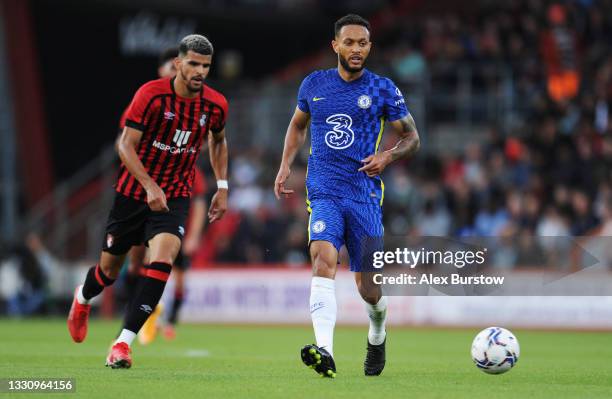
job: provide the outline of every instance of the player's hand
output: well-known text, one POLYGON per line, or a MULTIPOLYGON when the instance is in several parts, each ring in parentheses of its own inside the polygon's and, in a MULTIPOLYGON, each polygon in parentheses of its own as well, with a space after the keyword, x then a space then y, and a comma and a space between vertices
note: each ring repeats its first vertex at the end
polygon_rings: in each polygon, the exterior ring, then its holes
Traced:
POLYGON ((218 189, 212 198, 210 207, 208 212, 209 222, 210 224, 222 218, 227 209, 227 200, 228 190, 224 189, 218 189))
POLYGON ((183 241, 182 246, 182 253, 187 256, 192 256, 198 248, 200 243, 200 236, 196 234, 187 234, 187 235, 183 241))
POLYGON ((381 174, 387 165, 390 163, 391 159, 390 155, 386 152, 381 152, 376 154, 369 156, 362 160, 364 164, 358 171, 362 171, 366 173, 369 177, 373 177, 381 174))
POLYGON ((157 212, 169 212, 169 209, 167 205, 167 201, 166 196, 162 189, 154 182, 145 188, 147 196, 147 203, 151 210, 157 212))
POLYGON ((275 181, 274 190, 276 198, 280 199, 283 194, 288 197, 295 191, 284 187, 284 185, 291 172, 288 166, 281 165, 275 181))

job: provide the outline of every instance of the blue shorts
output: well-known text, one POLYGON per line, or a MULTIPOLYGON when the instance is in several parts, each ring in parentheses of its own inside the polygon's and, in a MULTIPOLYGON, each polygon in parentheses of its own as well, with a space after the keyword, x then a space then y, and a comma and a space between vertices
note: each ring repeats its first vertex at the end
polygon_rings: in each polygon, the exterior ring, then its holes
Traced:
POLYGON ((356 202, 348 198, 332 197, 314 199, 310 201, 308 209, 310 213, 309 224, 309 246, 312 241, 328 241, 339 251, 343 244, 346 245, 350 259, 350 270, 354 272, 372 271, 372 257, 371 252, 382 250, 384 230, 382 222, 382 210, 381 205, 356 202))

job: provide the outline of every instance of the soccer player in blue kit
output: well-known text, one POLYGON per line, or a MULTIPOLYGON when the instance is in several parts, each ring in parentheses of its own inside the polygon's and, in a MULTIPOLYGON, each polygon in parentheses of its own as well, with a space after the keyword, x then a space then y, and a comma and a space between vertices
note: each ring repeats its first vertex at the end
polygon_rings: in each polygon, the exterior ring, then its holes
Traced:
POLYGON ((371 48, 369 22, 357 15, 349 14, 335 22, 335 36, 331 46, 338 57, 337 68, 313 72, 304 79, 299 90, 297 107, 288 127, 281 164, 275 183, 276 198, 290 195, 294 191, 284 187, 294 159, 305 139, 310 121, 311 144, 306 181, 307 207, 310 214, 309 225, 309 246, 313 271, 310 300, 310 309, 317 345, 307 345, 301 349, 302 361, 321 375, 334 378, 337 374, 333 355, 333 333, 336 319, 335 278, 339 249, 346 244, 358 289, 365 302, 370 321, 364 370, 365 375, 380 375, 385 365, 385 357, 387 300, 379 286, 374 285, 371 280, 373 268, 364 251, 364 242, 372 239, 381 246, 384 229, 382 223, 382 207, 384 187, 380 175, 388 164, 398 159, 411 157, 419 148, 419 136, 413 119, 407 109, 402 94, 390 79, 374 74, 363 67, 371 48), (399 136, 399 140, 393 148, 379 153, 378 149, 385 125, 399 136))

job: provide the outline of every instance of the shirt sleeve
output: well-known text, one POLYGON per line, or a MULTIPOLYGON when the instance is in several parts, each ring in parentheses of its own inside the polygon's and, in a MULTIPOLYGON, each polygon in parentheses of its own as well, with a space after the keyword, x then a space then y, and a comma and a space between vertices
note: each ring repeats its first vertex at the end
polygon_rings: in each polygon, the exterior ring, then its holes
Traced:
POLYGON ((125 126, 127 126, 144 132, 146 130, 148 121, 147 115, 150 111, 150 108, 153 97, 152 90, 148 89, 147 85, 143 85, 136 93, 132 101, 124 114, 125 126))
POLYGON ((298 91, 297 102, 297 106, 301 111, 306 113, 310 113, 308 101, 309 98, 308 91, 310 79, 310 74, 302 82, 298 91))
POLYGON ((399 89, 392 81, 388 79, 387 92, 385 96, 384 113, 385 119, 390 122, 400 119, 408 115, 409 113, 408 109, 407 109, 403 95, 399 89))

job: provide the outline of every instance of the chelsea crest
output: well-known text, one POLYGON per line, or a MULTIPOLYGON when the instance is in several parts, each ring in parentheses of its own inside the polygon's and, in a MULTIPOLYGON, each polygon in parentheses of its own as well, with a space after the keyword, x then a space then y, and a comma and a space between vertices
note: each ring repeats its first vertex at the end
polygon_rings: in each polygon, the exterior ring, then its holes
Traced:
POLYGON ((365 109, 369 108, 371 106, 372 100, 370 96, 366 95, 361 95, 358 99, 357 103, 360 108, 365 109))

